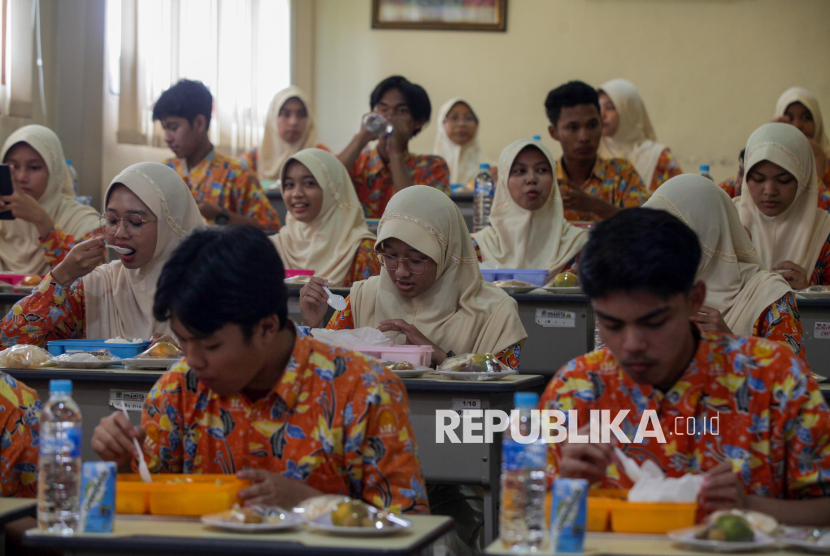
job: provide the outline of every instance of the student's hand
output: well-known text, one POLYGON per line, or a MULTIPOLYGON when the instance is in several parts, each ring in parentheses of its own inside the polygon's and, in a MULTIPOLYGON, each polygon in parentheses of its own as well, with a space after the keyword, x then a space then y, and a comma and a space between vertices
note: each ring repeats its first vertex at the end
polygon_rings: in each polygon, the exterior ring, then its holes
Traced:
POLYGON ((446 352, 427 338, 414 326, 400 319, 391 319, 387 320, 380 320, 378 330, 382 332, 394 331, 405 335, 407 344, 412 345, 428 345, 433 347, 432 362, 436 366, 442 364, 447 357, 446 352))
POLYGON ((238 496, 245 506, 256 505, 268 505, 279 506, 289 509, 294 507, 306 499, 323 494, 317 490, 300 481, 261 469, 246 469, 236 472, 237 478, 250 480, 252 485, 238 492, 238 496))
POLYGON ((205 200, 198 200, 197 205, 199 209, 202 216, 207 220, 213 220, 222 213, 222 207, 211 203, 205 200))
POLYGON ((51 273, 52 279, 59 284, 65 287, 71 286, 77 279, 87 275, 100 264, 106 263, 107 258, 106 245, 103 237, 96 237, 77 244, 73 247, 63 260, 51 273))
POLYGON ((784 270, 780 274, 784 277, 793 289, 797 291, 807 288, 809 284, 809 280, 805 269, 798 265, 788 260, 774 266, 772 270, 784 270))
POLYGON ((370 142, 378 138, 375 134, 365 128, 363 124, 363 121, 371 112, 365 114, 361 117, 361 121, 360 128, 356 136, 356 137, 359 140, 363 147, 370 142))
POLYGON ((595 198, 585 192, 579 187, 569 181, 564 180, 559 182, 560 190, 564 209, 579 212, 593 213, 595 208, 595 198))
POLYGON ((15 218, 34 224, 37 228, 41 238, 44 238, 55 225, 52 219, 40 203, 32 196, 17 190, 12 195, 6 196, 0 196, 0 212, 4 212, 10 210, 15 218))
POLYGON ((153 333, 149 340, 151 348, 158 343, 167 342, 173 345, 180 350, 180 347, 175 339, 171 336, 166 334, 160 333, 153 333))
POLYGON ((143 428, 132 425, 122 412, 117 412, 102 419, 94 431, 90 445, 102 460, 116 462, 120 468, 126 467, 135 458, 139 456, 133 442, 133 438, 137 439, 140 445, 147 435, 143 428))
POLYGON ((704 332, 726 334, 732 335, 732 332, 726 324, 722 317, 721 313, 716 309, 702 305, 697 314, 692 316, 691 321, 696 324, 704 332))
POLYGON ((743 491, 743 484, 739 477, 732 469, 731 461, 723 461, 705 474, 699 494, 700 503, 707 512, 737 508, 742 509, 747 508, 747 498, 743 491))
POLYGON ((328 309, 327 301, 328 296, 323 289, 324 286, 328 288, 329 282, 321 277, 313 276, 308 283, 306 283, 300 291, 300 310, 302 317, 302 325, 314 328, 319 326, 328 309))
MULTIPOLYGON (((605 478, 607 466, 613 461, 614 445, 610 443, 571 443, 566 441, 561 448, 558 473, 561 478, 579 478, 586 479, 590 483, 598 482, 605 478)), ((588 435, 590 431, 590 423, 579 428, 578 433, 588 435)))

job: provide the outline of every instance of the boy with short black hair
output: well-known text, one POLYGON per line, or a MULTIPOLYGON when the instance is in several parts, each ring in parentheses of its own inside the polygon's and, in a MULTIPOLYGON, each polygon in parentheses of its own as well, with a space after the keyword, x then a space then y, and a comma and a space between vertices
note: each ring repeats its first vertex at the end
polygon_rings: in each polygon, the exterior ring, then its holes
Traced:
POLYGON ((154 315, 159 321, 170 320, 185 357, 159 379, 146 399, 141 428, 132 426, 120 412, 103 419, 93 435, 92 446, 104 461, 116 461, 123 472, 135 466, 134 437, 144 441, 143 450, 151 471, 165 473, 233 473, 254 483, 238 494, 247 504, 279 505, 290 508, 309 497, 321 494, 344 494, 396 512, 428 513, 428 504, 417 455, 406 390, 400 380, 378 362, 301 334, 287 316, 287 293, 282 262, 265 233, 248 226, 235 226, 222 230, 212 229, 193 233, 181 243, 163 269, 155 296, 154 315))
POLYGON ((394 130, 391 135, 376 136, 361 124, 360 131, 337 157, 348 169, 367 218, 381 218, 389 199, 397 192, 412 185, 428 185, 441 190, 449 195, 449 168, 442 157, 431 155, 411 155, 408 150, 409 141, 428 123, 431 115, 431 103, 425 90, 419 85, 411 83, 404 76, 391 76, 380 82, 370 94, 370 111, 380 114, 392 123, 394 130), (369 142, 377 139, 377 144, 372 150, 363 150, 369 142))
POLYGON ((278 217, 253 172, 244 168, 238 160, 215 152, 208 135, 214 98, 202 82, 183 79, 162 93, 153 109, 153 120, 159 120, 164 130, 165 141, 177 157, 165 163, 175 170, 189 186, 206 222, 219 225, 232 224, 250 224, 267 230, 278 231, 280 226, 278 217))
MULTIPOLYGON (((590 410, 609 410, 612 421, 624 410, 629 412, 618 426, 631 441, 646 410, 655 411, 665 440, 649 438, 642 444, 622 446, 639 462, 653 461, 670 477, 705 473, 699 497, 704 512, 734 508, 757 510, 791 525, 830 525, 830 412, 805 363, 784 346, 764 339, 702 333, 691 322, 706 298, 706 284, 694 280, 701 257, 700 241, 694 231, 668 212, 644 208, 625 210, 595 226, 580 258, 580 283, 591 300, 605 348, 577 358, 560 369, 546 388, 539 409, 576 410, 579 425, 588 428, 590 410)), ((549 444, 548 473, 551 480, 561 477, 584 478, 605 488, 630 488, 632 483, 619 462, 610 443, 549 444)))
POLYGON ((592 221, 610 217, 621 209, 640 206, 648 197, 648 192, 634 166, 627 160, 619 158, 603 159, 597 155, 602 135, 602 120, 598 94, 595 89, 580 81, 571 81, 549 92, 545 101, 546 114, 551 124, 548 129, 551 136, 561 144, 563 155, 556 168, 556 175, 562 196, 566 219, 573 221, 592 221))

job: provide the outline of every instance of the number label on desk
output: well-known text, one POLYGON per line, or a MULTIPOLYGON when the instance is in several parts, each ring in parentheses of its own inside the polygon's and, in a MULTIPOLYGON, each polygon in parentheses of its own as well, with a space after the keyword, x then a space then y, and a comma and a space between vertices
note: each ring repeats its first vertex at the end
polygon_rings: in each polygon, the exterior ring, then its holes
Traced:
POLYGON ((536 324, 543 327, 572 328, 576 327, 575 319, 576 320, 575 313, 567 311, 536 308, 536 324))
POLYGON ((110 390, 110 406, 120 410, 123 406, 129 411, 142 411, 147 393, 143 392, 131 392, 115 390, 110 390))
POLYGON ((830 322, 815 322, 814 337, 816 339, 830 339, 830 322))
POLYGON ((482 403, 480 399, 457 398, 453 398, 452 403, 452 407, 451 409, 455 411, 462 417, 464 416, 466 411, 471 410, 482 410, 482 403))

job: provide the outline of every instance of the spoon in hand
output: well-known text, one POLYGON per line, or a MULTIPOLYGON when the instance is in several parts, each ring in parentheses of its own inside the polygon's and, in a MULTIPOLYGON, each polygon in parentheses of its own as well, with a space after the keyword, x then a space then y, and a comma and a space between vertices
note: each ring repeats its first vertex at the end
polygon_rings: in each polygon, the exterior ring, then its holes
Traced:
POLYGON ((112 249, 118 253, 121 254, 130 254, 134 252, 134 250, 132 249, 120 247, 108 244, 107 243, 106 247, 112 249))
MULTIPOLYGON (((134 445, 139 455, 139 473, 143 482, 148 483, 152 483, 152 478, 149 469, 145 460, 144 454, 137 439, 133 438, 134 445)), ((121 410, 126 418, 129 420, 129 416, 127 413, 125 405, 121 403, 121 410)))
POLYGON ((322 287, 328 296, 327 304, 336 310, 341 311, 346 309, 347 305, 346 301, 342 296, 334 294, 325 286, 322 287))

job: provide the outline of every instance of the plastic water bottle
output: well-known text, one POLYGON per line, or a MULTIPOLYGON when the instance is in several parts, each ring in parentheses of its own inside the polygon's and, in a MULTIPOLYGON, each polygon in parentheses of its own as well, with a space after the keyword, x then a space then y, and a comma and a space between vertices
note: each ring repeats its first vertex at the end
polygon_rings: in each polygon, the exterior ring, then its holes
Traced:
POLYGON ((475 179, 473 198, 473 233, 477 232, 489 226, 489 219, 491 206, 494 195, 494 184, 489 169, 489 164, 483 163, 480 166, 480 171, 475 179))
MULTIPOLYGON (((511 428, 507 428, 502 443, 501 501, 500 514, 500 534, 504 547, 511 550, 536 551, 544 549, 546 537, 545 509, 546 485, 545 469, 547 445, 540 439, 528 444, 522 444, 512 438, 511 428)), ((530 430, 531 411, 538 408, 539 395, 531 392, 517 392, 514 397, 522 436, 527 436, 530 430)))
POLYGON ((381 137, 391 135, 394 129, 392 123, 382 115, 373 112, 366 115, 363 120, 363 125, 365 129, 378 137, 381 137))
POLYGON ((700 165, 699 168, 699 174, 704 177, 710 179, 708 180, 714 181, 714 180, 710 174, 710 166, 708 165, 700 165))
POLYGON ((66 163, 68 168, 69 174, 72 180, 73 188, 76 195, 78 190, 78 176, 77 172, 72 164, 72 159, 66 159, 66 163))
POLYGON ((533 135, 532 138, 533 141, 541 141, 541 135, 533 135))
POLYGON ((50 397, 43 409, 40 424, 40 441, 38 471, 37 517, 39 529, 65 535, 72 535, 79 526, 80 502, 82 421, 80 409, 72 398, 72 382, 68 380, 50 380, 50 397))

